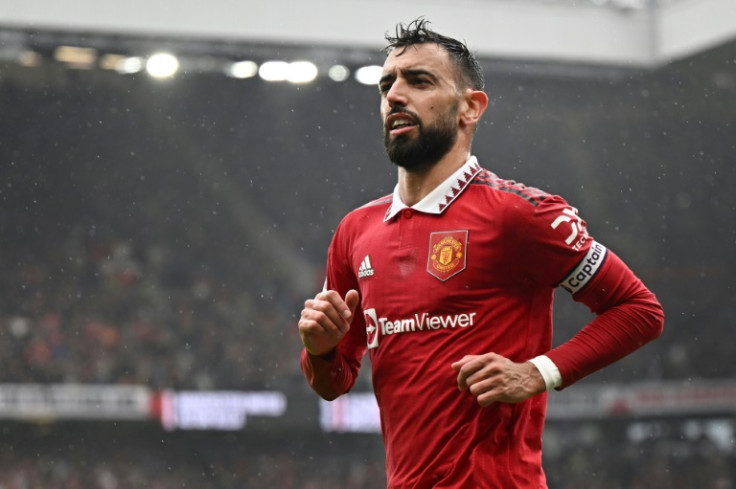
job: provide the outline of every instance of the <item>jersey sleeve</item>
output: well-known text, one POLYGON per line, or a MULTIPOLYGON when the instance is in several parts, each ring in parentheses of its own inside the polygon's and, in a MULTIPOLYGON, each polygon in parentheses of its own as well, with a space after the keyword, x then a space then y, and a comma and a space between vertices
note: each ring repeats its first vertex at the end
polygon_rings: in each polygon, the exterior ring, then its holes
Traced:
POLYGON ((663 309, 655 296, 620 258, 609 250, 605 250, 605 259, 595 274, 585 286, 573 294, 574 300, 587 305, 596 315, 593 320, 568 341, 550 351, 546 354, 557 366, 562 376, 562 388, 626 356, 660 335, 663 329, 664 319, 663 309))
MULTIPOLYGON (((316 393, 327 400, 332 400, 349 391, 356 381, 363 357, 367 348, 364 314, 359 304, 354 314, 350 329, 337 346, 329 355, 313 356, 303 349, 301 353, 301 368, 309 384, 316 393)), ((352 269, 349 251, 349 241, 343 221, 336 231, 328 250, 325 290, 336 290, 343 298, 349 290, 354 289, 360 292, 355 274, 352 269)))
POLYGON ((596 316, 571 339, 546 353, 560 371, 563 388, 600 369, 624 357, 660 335, 663 327, 664 316, 662 308, 655 296, 617 255, 589 235, 586 222, 578 215, 578 211, 559 196, 549 196, 536 205, 533 211, 516 217, 523 221, 521 242, 529 257, 525 271, 537 284, 563 288, 571 293, 575 301, 586 305, 596 316))
POLYGON ((559 196, 549 195, 532 206, 515 206, 510 225, 515 229, 514 251, 524 253, 525 259, 522 263, 522 270, 532 281, 542 286, 556 287, 563 284, 573 293, 585 286, 588 280, 597 273, 597 268, 605 259, 605 253, 592 263, 585 270, 588 276, 580 276, 580 281, 573 280, 571 284, 562 283, 563 279, 593 255, 596 249, 596 243, 588 233, 586 222, 578 215, 578 211, 559 196))

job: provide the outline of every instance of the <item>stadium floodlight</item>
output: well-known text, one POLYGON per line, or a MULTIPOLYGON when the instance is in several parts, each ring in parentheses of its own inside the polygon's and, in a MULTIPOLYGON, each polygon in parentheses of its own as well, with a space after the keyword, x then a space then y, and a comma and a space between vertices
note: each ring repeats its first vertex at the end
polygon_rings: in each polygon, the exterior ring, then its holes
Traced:
POLYGON ((174 75, 179 70, 179 61, 175 56, 169 53, 157 53, 150 56, 146 62, 146 69, 149 75, 155 78, 168 78, 174 75))
POLYGON ((130 56, 123 59, 117 64, 115 68, 118 73, 123 74, 133 74, 138 73, 143 70, 146 64, 144 58, 137 56, 130 56))
POLYGON ((241 61, 232 63, 226 70, 227 75, 234 78, 243 79, 254 77, 258 72, 258 66, 256 62, 250 61, 241 61))
POLYGON ((54 58, 58 61, 66 64, 71 67, 80 68, 91 68, 94 63, 96 62, 98 54, 96 49, 84 47, 63 45, 57 47, 54 52, 54 58))
POLYGON ((357 81, 363 84, 370 85, 376 85, 379 81, 381 76, 382 70, 382 66, 372 65, 370 66, 365 66, 358 69, 355 74, 355 77, 357 81))
POLYGON ((330 67, 327 74, 330 79, 337 82, 341 82, 346 81, 350 74, 350 70, 346 66, 342 65, 335 65, 330 67))
POLYGON ((287 80, 289 72, 289 63, 282 61, 268 61, 263 63, 262 63, 258 71, 259 76, 264 80, 269 81, 283 81, 287 80))
POLYGON ((306 61, 296 61, 292 62, 280 61, 267 61, 262 64, 258 70, 259 76, 264 80, 273 82, 286 81, 297 84, 311 82, 318 76, 318 69, 312 62, 306 61))
POLYGON ((298 84, 311 82, 318 76, 318 69, 312 62, 306 61, 295 61, 290 63, 289 62, 287 80, 292 83, 298 84))

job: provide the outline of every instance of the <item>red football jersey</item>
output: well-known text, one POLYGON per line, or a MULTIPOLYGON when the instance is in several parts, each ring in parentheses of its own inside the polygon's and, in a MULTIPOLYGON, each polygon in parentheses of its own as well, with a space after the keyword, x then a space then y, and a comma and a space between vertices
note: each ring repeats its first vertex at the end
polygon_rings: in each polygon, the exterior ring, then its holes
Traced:
POLYGON ((545 353, 560 370, 564 386, 621 357, 659 334, 662 312, 655 298, 614 254, 592 239, 576 210, 559 197, 493 175, 471 158, 461 169, 411 209, 401 203, 397 192, 352 211, 339 225, 329 249, 326 286, 344 296, 349 289, 359 290, 361 300, 350 330, 332 355, 318 358, 302 352, 302 368, 315 391, 329 400, 351 389, 366 350, 370 355, 374 390, 380 410, 389 488, 546 488, 540 457, 546 405, 546 393, 517 404, 498 403, 482 408, 468 391, 458 391, 457 374, 449 365, 466 355, 494 352, 520 363, 545 353), (599 315, 575 339, 552 350, 552 306, 554 289, 562 285, 599 315), (636 307, 646 308, 646 315, 631 310, 636 307))

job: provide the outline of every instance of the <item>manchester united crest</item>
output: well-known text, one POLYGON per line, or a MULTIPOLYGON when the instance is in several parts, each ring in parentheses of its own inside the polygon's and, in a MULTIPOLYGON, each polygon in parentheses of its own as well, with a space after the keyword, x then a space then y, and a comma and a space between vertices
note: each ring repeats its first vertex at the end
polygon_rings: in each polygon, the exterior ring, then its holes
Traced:
POLYGON ((427 270, 430 274, 444 282, 466 268, 466 255, 468 231, 466 230, 434 232, 430 234, 429 253, 427 270))

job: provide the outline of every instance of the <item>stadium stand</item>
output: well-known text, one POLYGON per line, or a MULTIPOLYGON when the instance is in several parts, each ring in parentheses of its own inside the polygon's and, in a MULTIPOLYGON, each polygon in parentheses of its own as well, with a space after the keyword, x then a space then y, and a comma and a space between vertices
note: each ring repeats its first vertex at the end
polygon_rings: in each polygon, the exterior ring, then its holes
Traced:
MULTIPOLYGON (((383 157, 377 123, 367 120, 377 107, 373 88, 322 81, 299 89, 192 74, 168 86, 141 77, 47 67, 3 66, 0 78, 0 332, 1 384, 143 385, 153 390, 277 390, 317 404, 302 379, 298 364, 299 341, 295 324, 303 299, 321 286, 321 269, 329 234, 346 211, 392 189, 393 176, 383 157)), ((488 76, 493 101, 477 151, 496 172, 562 194, 581 208, 597 237, 628 260, 659 296, 668 314, 664 337, 616 366, 592 377, 591 383, 735 378, 736 371, 729 337, 734 325, 733 279, 735 150, 732 141, 733 85, 716 83, 720 59, 733 59, 731 46, 705 57, 622 79, 571 80, 502 74, 488 76)), ((78 422, 36 419, 30 422, 1 419, 0 488, 238 488, 247 487, 371 489, 385 487, 380 440, 376 435, 322 434, 317 423, 253 433, 171 433, 152 422, 78 422)), ((549 423, 545 465, 551 489, 683 488, 732 489, 736 483, 733 414, 714 418, 682 416, 658 420, 626 419, 549 423)), ((558 338, 569 337, 587 316, 563 296, 557 301, 558 338)), ((370 376, 363 374, 356 390, 370 391, 370 376)))

